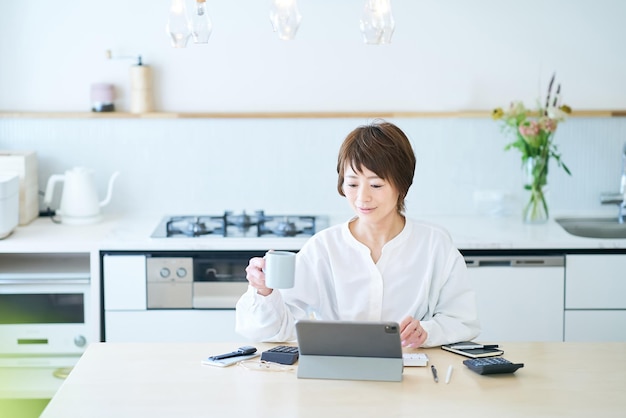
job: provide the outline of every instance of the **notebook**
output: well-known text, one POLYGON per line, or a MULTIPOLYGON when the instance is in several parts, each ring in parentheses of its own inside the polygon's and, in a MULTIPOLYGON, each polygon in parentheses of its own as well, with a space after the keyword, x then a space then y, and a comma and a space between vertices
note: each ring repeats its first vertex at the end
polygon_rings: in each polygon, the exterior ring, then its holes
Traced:
POLYGON ((361 380, 402 381, 403 361, 399 324, 394 322, 331 321, 300 320, 295 324, 300 355, 297 374, 298 378, 340 379, 345 380, 361 380))

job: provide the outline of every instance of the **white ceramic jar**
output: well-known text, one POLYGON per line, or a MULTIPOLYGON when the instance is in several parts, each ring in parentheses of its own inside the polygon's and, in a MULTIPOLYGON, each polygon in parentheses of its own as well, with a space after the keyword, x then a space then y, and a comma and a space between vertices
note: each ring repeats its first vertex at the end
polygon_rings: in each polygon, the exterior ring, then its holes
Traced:
POLYGON ((0 239, 5 238, 11 234, 18 224, 19 216, 19 176, 16 174, 4 173, 0 173, 0 239))

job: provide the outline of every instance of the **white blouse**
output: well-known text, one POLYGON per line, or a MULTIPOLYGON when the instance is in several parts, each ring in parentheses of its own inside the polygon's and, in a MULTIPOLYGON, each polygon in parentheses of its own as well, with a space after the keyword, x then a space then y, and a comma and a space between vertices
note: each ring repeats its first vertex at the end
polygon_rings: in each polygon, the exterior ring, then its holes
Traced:
POLYGON ((366 246, 355 239, 349 229, 348 222, 322 230, 308 240, 297 255, 295 286, 291 289, 274 290, 268 297, 260 296, 251 285, 236 305, 236 331, 250 340, 281 342, 296 340, 294 321, 302 319, 373 321, 401 321, 409 315, 419 320, 429 336, 422 346, 427 347, 474 339, 480 332, 474 291, 471 287, 463 257, 455 247, 448 233, 440 227, 407 219, 403 230, 383 247, 380 259, 374 263, 366 246))

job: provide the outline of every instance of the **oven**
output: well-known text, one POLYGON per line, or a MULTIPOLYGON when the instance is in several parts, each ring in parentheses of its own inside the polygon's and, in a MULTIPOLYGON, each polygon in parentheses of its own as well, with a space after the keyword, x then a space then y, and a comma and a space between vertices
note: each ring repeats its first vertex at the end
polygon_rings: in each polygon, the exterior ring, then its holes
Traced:
POLYGON ((1 254, 0 262, 0 355, 32 356, 53 355, 81 355, 89 341, 90 329, 93 329, 91 309, 89 256, 81 254, 1 254))
POLYGON ((230 342, 242 340, 235 332, 235 304, 248 287, 245 270, 251 257, 261 257, 270 249, 297 252, 311 235, 328 226, 328 217, 307 215, 272 215, 259 210, 252 213, 227 211, 213 215, 176 215, 163 217, 152 232, 149 242, 149 250, 102 250, 100 254, 102 311, 101 340, 109 342, 230 342))
POLYGON ((232 251, 213 251, 201 253, 163 254, 153 253, 146 260, 146 303, 147 309, 218 309, 223 308, 230 309, 234 308, 237 300, 247 290, 247 281, 245 277, 245 271, 249 258, 264 255, 260 252, 232 251))
POLYGON ((97 340, 96 321, 91 298, 90 253, 64 253, 54 254, 22 253, 16 254, 2 253, 0 257, 0 403, 25 402, 29 405, 32 400, 46 400, 52 397, 89 343, 97 340))

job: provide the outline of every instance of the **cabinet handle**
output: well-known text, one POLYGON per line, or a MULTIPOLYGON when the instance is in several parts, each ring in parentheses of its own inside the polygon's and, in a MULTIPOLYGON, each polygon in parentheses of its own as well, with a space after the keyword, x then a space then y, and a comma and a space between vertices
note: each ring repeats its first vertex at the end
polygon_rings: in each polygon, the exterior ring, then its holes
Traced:
POLYGON ((52 279, 48 280, 44 279, 38 279, 34 280, 30 279, 0 279, 0 285, 57 285, 61 284, 65 285, 86 284, 90 283, 90 279, 68 279, 62 280, 52 279))
POLYGON ((468 268, 483 267, 564 267, 564 258, 560 256, 552 257, 543 257, 539 258, 533 257, 529 258, 517 257, 510 258, 504 257, 496 257, 476 258, 469 258, 465 259, 468 268))

